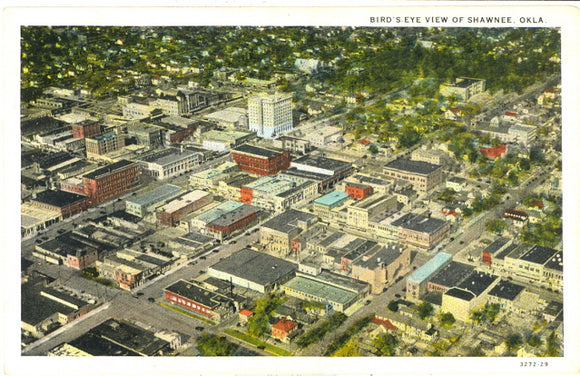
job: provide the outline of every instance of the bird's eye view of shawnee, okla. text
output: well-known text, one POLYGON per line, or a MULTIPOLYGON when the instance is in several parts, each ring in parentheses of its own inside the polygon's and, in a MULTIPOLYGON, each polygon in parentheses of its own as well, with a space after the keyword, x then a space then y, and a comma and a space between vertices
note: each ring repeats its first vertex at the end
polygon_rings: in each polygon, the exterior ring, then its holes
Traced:
POLYGON ((399 27, 377 24, 372 27, 332 26, 19 26, 21 206, 20 355, 40 357, 195 357, 508 357, 531 358, 540 365, 564 356, 562 129, 561 29, 557 27, 399 27))

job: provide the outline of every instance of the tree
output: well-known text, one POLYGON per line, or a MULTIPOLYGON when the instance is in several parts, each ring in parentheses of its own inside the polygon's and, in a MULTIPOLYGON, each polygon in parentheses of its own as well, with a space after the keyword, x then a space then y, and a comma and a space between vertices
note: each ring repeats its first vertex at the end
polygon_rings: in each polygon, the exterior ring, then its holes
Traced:
POLYGON ((484 321, 485 319, 485 315, 483 311, 475 311, 471 313, 470 318, 474 323, 478 323, 478 324, 484 321))
POLYGON ((397 312, 399 308, 397 301, 392 300, 394 301, 389 302, 389 303, 387 307, 390 311, 395 312, 397 312))
POLYGON ((201 337, 196 340, 196 342, 199 351, 202 356, 231 356, 235 352, 238 347, 237 345, 229 341, 223 337, 219 337, 215 335, 209 335, 204 333, 201 337))
POLYGON ((440 321, 441 326, 446 327, 451 327, 455 322, 456 321, 452 313, 446 312, 447 313, 442 313, 439 318, 439 323, 440 321))
POLYGON ((544 343, 543 342, 540 336, 536 334, 530 334, 526 339, 526 343, 532 347, 536 348, 542 345, 544 343))
POLYGON ((342 347, 336 351, 334 352, 333 356, 340 357, 350 357, 361 356, 362 354, 359 350, 359 342, 355 340, 350 340, 342 347))
POLYGON ((373 144, 371 144, 368 149, 370 153, 374 156, 379 152, 379 149, 377 145, 373 144))
POLYGON ((528 158, 521 158, 518 164, 519 164, 519 166, 522 170, 527 171, 529 170, 531 166, 530 161, 528 158))
POLYGON ((495 219, 487 222, 486 222, 485 226, 488 231, 492 233, 500 234, 501 233, 507 229, 507 225, 506 222, 501 219, 495 219))
POLYGON ((424 320, 431 316, 434 310, 433 306, 428 302, 424 301, 415 307, 415 309, 417 313, 422 320, 424 320))
POLYGON ((512 352, 516 351, 522 346, 523 342, 522 336, 519 334, 511 334, 509 335, 508 335, 505 341, 506 346, 508 351, 512 352))
POLYGON ((486 303, 485 308, 484 306, 484 311, 486 319, 491 323, 493 323, 497 317, 497 316, 501 310, 501 305, 497 303, 486 303))
POLYGON ((551 357, 555 357, 560 355, 560 347, 558 338, 554 330, 548 336, 546 340, 546 356, 551 357))
POLYGON ((408 126, 404 126, 401 130, 399 137, 399 147, 404 148, 408 148, 418 143, 421 139, 421 135, 412 127, 408 126))
POLYGON ((377 355, 382 356, 393 356, 396 354, 396 350, 399 344, 397 338, 391 334, 387 333, 378 336, 374 339, 373 344, 376 349, 377 355))

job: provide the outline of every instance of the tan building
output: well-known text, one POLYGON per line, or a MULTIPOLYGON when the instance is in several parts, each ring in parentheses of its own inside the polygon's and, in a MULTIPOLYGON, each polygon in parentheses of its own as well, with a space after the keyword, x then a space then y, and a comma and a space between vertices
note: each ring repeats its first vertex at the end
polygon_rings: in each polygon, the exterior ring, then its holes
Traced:
POLYGON ((441 85, 440 89, 440 93, 445 96, 451 96, 456 95, 460 97, 462 101, 467 101, 472 97, 476 95, 485 91, 485 85, 486 81, 482 79, 468 78, 462 77, 456 79, 455 83, 441 85))
POLYGON ((398 159, 391 162, 386 165, 384 171, 387 176, 391 178, 406 181, 412 184, 418 192, 427 192, 436 187, 444 181, 444 174, 441 166, 422 161, 403 159, 398 159))
POLYGON ((444 220, 408 213, 390 223, 390 225, 398 229, 397 236, 399 242, 412 246, 426 250, 430 250, 437 246, 440 242, 448 236, 450 229, 449 224, 444 220))
POLYGON ((373 294, 378 294, 382 292, 384 288, 393 283, 397 277, 403 275, 409 271, 410 265, 410 248, 395 244, 384 247, 377 252, 370 255, 365 255, 360 259, 352 263, 351 276, 356 279, 369 283, 373 294))
POLYGON ((499 282, 500 278, 494 275, 475 271, 471 276, 467 278, 458 286, 450 289, 443 294, 441 307, 442 311, 452 313, 455 319, 463 321, 468 321, 472 312, 481 309, 487 301, 487 293, 494 288, 497 283, 499 282))
POLYGON ((123 134, 118 134, 114 131, 109 131, 99 135, 85 139, 86 145, 86 150, 87 158, 96 158, 100 156, 120 149, 125 146, 125 142, 123 134))
POLYGON ((303 212, 293 209, 289 209, 288 211, 276 216, 263 224, 260 228, 260 243, 268 253, 277 256, 286 256, 293 250, 297 252, 301 249, 293 249, 293 241, 299 237, 301 233, 314 225, 317 221, 317 217, 312 214, 303 212))

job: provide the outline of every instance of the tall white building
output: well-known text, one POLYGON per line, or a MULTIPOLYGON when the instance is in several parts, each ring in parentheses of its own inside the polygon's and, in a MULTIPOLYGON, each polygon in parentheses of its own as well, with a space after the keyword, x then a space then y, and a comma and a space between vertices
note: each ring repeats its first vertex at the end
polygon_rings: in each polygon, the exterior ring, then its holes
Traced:
POLYGON ((271 139, 279 135, 293 130, 291 95, 282 95, 278 94, 272 95, 262 94, 251 98, 248 100, 248 115, 249 129, 257 134, 261 138, 271 139))

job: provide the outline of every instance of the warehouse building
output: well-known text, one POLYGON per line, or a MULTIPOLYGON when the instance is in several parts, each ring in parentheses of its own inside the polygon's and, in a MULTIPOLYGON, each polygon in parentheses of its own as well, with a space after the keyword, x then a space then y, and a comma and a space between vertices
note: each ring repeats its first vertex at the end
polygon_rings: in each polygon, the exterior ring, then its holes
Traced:
POLYGON ((209 193, 200 190, 196 190, 185 194, 173 200, 157 209, 157 218, 160 223, 169 226, 177 225, 182 217, 210 203, 211 201, 211 197, 209 193))
POLYGON ((212 266, 208 270, 208 274, 212 277, 232 282, 235 285, 248 288, 261 293, 266 293, 283 284, 295 276, 297 265, 279 258, 270 255, 245 248, 220 261, 212 266))
POLYGON ((178 196, 184 192, 179 186, 168 184, 155 189, 130 198, 126 200, 126 207, 125 211, 130 214, 143 218, 149 213, 154 212, 158 206, 178 196))
POLYGON ((117 197, 129 191, 140 184, 141 180, 141 168, 137 163, 126 160, 122 160, 86 174, 83 178, 84 190, 85 195, 89 197, 90 206, 96 206, 104 202, 117 197))

